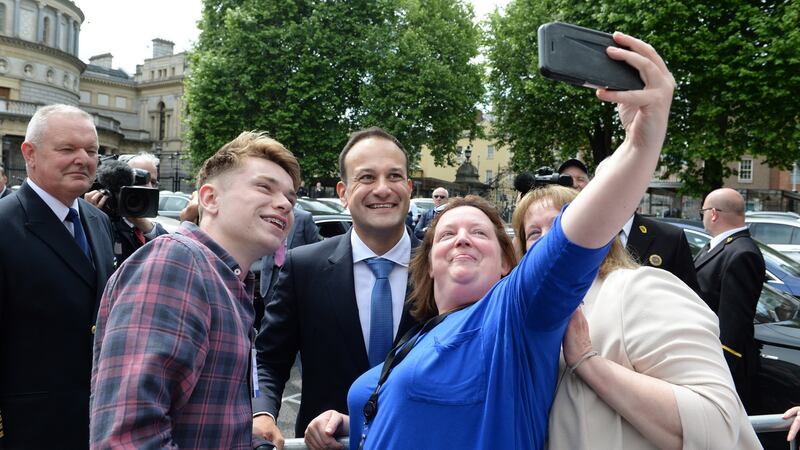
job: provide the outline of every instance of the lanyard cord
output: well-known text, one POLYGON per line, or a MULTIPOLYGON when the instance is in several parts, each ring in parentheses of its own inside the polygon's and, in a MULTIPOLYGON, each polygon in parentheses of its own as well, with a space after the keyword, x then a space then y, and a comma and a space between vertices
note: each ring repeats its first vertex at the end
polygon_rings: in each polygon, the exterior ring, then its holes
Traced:
POLYGON ((439 324, 449 315, 466 307, 472 304, 467 304, 454 309, 429 319, 423 326, 417 325, 406 333, 400 341, 389 353, 386 359, 378 382, 376 387, 364 406, 363 411, 365 422, 358 450, 362 450, 366 436, 368 426, 377 413, 378 407, 378 394, 380 389, 385 382, 392 371, 410 352, 418 342, 420 338, 439 324))

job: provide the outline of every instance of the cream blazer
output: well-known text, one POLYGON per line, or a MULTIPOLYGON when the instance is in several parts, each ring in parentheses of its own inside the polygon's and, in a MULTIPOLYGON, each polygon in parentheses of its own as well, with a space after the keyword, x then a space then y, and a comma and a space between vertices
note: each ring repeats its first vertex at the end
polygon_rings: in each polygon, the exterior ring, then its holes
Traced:
MULTIPOLYGON (((585 297, 582 308, 588 322, 593 347, 603 357, 639 373, 664 380, 672 384, 682 424, 684 449, 757 449, 762 448, 735 391, 729 370, 722 354, 717 317, 695 293, 671 273, 660 269, 643 267, 614 271, 603 280, 596 279, 585 297)), ((656 449, 627 421, 601 399, 575 374, 566 374, 563 356, 560 363, 559 382, 549 420, 549 449, 656 449)))

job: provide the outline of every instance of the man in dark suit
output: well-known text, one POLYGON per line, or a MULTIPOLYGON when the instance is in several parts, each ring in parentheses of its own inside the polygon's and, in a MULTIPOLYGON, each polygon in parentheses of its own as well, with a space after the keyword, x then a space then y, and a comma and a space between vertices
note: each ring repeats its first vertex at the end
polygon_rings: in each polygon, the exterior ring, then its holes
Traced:
POLYGON ((415 236, 419 239, 423 239, 426 231, 433 219, 447 202, 449 194, 447 190, 443 187, 438 187, 432 192, 433 207, 422 214, 414 230, 415 236))
POLYGON ((261 329, 256 341, 260 396, 254 400, 254 434, 280 444, 284 440, 275 422, 285 384, 298 350, 302 361, 302 400, 295 427, 297 436, 302 436, 309 422, 328 409, 347 413, 346 396, 351 383, 365 371, 383 361, 393 341, 404 334, 414 324, 405 307, 410 251, 418 242, 404 225, 413 184, 408 177, 408 160, 404 147, 392 136, 377 127, 352 133, 339 158, 340 178, 336 191, 353 216, 353 228, 346 234, 292 250, 288 254, 273 294, 267 305, 261 329))
POLYGON ((690 249, 684 233, 680 228, 643 217, 637 213, 626 223, 621 235, 627 249, 639 264, 667 270, 680 279, 694 291, 700 294, 696 273, 690 249))
POLYGON ((713 236, 708 246, 696 256, 695 265, 702 298, 719 317, 720 335, 724 355, 731 371, 737 391, 746 409, 750 407, 752 393, 750 387, 759 365, 759 351, 754 340, 754 317, 759 297, 765 278, 765 266, 762 254, 751 238, 745 223, 744 198, 734 189, 722 188, 711 192, 705 199, 701 212, 705 229, 713 236))
POLYGON ((0 441, 0 447, 19 449, 43 448, 50 445, 72 449, 89 448, 89 401, 94 325, 100 298, 107 280, 114 268, 111 230, 109 220, 103 213, 79 197, 91 187, 97 165, 98 140, 92 117, 73 106, 52 105, 37 110, 30 122, 21 149, 26 162, 28 178, 16 194, 0 200, 0 299, 0 410, 4 434, 0 441))
POLYGON ((0 163, 0 198, 2 198, 12 194, 12 190, 7 187, 7 183, 8 179, 5 173, 4 167, 0 163))
MULTIPOLYGON (((259 286, 254 303, 256 316, 255 325, 258 327, 264 314, 265 299, 270 298, 273 289, 283 261, 282 260, 276 261, 276 256, 273 254, 262 257, 258 262, 259 266, 251 270, 259 270, 259 286)), ((302 209, 295 205, 293 209, 294 215, 294 223, 287 237, 286 244, 286 249, 291 249, 301 246, 318 242, 322 240, 317 226, 314 222, 312 214, 302 209)))

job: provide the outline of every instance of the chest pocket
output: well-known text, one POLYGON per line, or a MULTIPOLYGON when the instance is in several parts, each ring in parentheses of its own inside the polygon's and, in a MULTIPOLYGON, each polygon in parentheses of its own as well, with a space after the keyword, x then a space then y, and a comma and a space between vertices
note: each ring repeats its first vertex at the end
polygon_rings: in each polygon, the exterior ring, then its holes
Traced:
POLYGON ((480 329, 474 329, 443 338, 435 338, 433 350, 428 352, 415 362, 411 383, 408 388, 410 398, 425 402, 446 405, 466 405, 484 401, 486 393, 486 378, 480 329))

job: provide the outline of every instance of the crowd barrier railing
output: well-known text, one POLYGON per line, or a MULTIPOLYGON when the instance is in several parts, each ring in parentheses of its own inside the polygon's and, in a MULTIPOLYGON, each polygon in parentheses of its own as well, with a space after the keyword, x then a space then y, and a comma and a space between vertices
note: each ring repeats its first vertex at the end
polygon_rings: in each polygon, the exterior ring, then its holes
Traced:
MULTIPOLYGON (((769 415, 749 416, 750 422, 756 433, 777 432, 787 432, 793 420, 784 420, 781 413, 769 415)), ((305 444, 303 439, 294 438, 285 440, 284 450, 307 450, 308 448, 305 444)), ((797 439, 791 442, 787 442, 787 447, 791 450, 797 450, 797 439)), ((349 438, 342 438, 337 441, 343 444, 345 449, 349 448, 349 438)))

